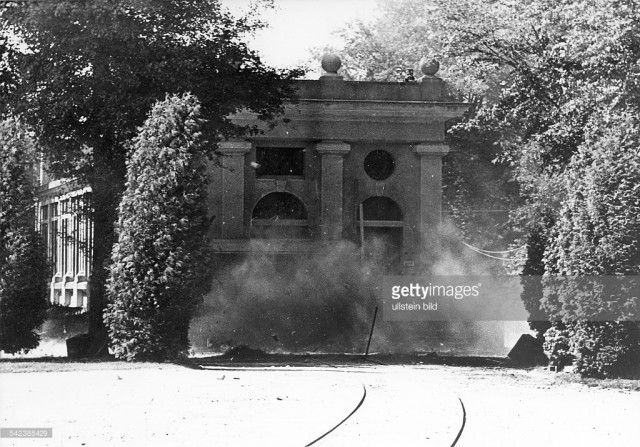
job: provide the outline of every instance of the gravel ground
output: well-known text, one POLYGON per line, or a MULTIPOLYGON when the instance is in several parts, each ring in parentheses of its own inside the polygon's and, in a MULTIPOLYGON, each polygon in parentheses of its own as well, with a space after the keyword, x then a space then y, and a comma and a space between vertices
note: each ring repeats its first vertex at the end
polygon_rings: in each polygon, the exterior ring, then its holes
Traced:
POLYGON ((257 367, 209 364, 204 371, 167 364, 12 362, 1 361, 0 378, 0 427, 53 427, 53 439, 0 439, 0 446, 101 446, 186 445, 247 446, 251 445, 304 446, 331 430, 362 404, 345 422, 313 445, 320 446, 451 445, 465 423, 456 446, 499 446, 636 445, 640 436, 640 394, 632 381, 626 389, 609 389, 582 383, 539 369, 525 370, 501 367, 428 365, 391 365, 293 366, 281 365, 257 367))

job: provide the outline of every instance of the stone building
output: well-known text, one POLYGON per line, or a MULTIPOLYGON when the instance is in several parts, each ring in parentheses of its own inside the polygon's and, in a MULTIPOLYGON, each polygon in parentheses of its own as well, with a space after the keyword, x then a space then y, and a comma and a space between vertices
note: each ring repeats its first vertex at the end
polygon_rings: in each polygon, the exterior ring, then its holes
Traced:
MULTIPOLYGON (((256 249, 253 239, 270 239, 259 248, 278 253, 304 253, 345 238, 362 245, 369 256, 368 242, 374 238, 384 240, 384 253, 377 253, 390 273, 410 273, 417 268, 441 217, 441 184, 442 158, 449 151, 444 142, 446 121, 461 117, 468 105, 444 101, 444 82, 435 75, 435 65, 423 65, 424 77, 414 82, 349 82, 336 74, 341 62, 336 56, 324 56, 323 67, 327 73, 318 80, 297 82, 299 101, 286 107, 286 112, 273 130, 262 125, 263 134, 220 143, 221 166, 214 168, 210 189, 209 208, 215 217, 212 230, 215 249, 221 253, 246 253, 256 249)), ((235 123, 243 125, 260 125, 254 114, 241 112, 232 117, 235 123)))

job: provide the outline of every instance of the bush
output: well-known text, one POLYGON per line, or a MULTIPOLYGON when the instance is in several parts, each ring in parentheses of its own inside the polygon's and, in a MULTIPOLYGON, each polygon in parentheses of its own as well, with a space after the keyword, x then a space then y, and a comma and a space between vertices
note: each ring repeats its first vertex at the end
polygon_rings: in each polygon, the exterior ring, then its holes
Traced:
POLYGON ((585 377, 605 378, 616 377, 637 377, 640 372, 640 331, 636 322, 580 322, 572 325, 572 351, 575 356, 576 371, 585 377))
POLYGON ((181 97, 172 96, 154 106, 148 118, 134 141, 127 165, 128 173, 127 187, 119 207, 119 218, 117 224, 118 240, 114 247, 109 279, 107 284, 109 300, 104 319, 110 338, 110 347, 116 357, 131 360, 174 360, 186 355, 189 349, 188 328, 196 306, 209 286, 208 276, 212 269, 206 237, 208 223, 205 207, 206 176, 201 132, 200 107, 196 98, 188 94, 181 97))
POLYGON ((640 328, 636 322, 583 322, 557 323, 545 333, 544 349, 552 364, 561 367, 574 364, 578 373, 585 377, 603 378, 624 377, 637 377, 640 373, 640 328))
POLYGON ((13 117, 0 122, 0 319, 0 350, 10 353, 14 353, 35 348, 39 342, 39 336, 35 331, 44 321, 48 303, 47 296, 49 271, 42 242, 34 227, 35 180, 33 174, 35 163, 35 143, 27 128, 13 117))
POLYGON ((608 112, 589 124, 585 136, 585 140, 563 174, 566 194, 555 225, 550 234, 544 258, 546 276, 541 307, 552 320, 565 322, 563 329, 557 333, 557 326, 547 331, 547 349, 562 357, 568 340, 568 351, 575 358, 576 370, 585 376, 610 377, 637 372, 638 354, 638 324, 630 322, 640 314, 640 301, 616 279, 640 274, 640 168, 638 153, 640 143, 640 124, 635 113, 625 112, 608 112), (599 280, 603 275, 608 277, 606 281, 599 280), (563 276, 559 281, 555 275, 563 276), (570 282, 568 276, 576 278, 570 282))
POLYGON ((559 323, 554 323, 544 334, 544 341, 543 348, 549 360, 549 364, 562 368, 572 364, 574 359, 571 349, 571 344, 570 333, 565 324, 559 323))

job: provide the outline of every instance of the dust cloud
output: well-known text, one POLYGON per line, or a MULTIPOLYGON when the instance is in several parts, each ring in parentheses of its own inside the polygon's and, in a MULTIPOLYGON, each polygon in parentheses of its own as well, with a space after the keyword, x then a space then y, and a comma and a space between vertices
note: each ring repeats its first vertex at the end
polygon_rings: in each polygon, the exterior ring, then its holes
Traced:
MULTIPOLYGON (((252 240, 247 254, 218 254, 218 266, 212 286, 191 326, 190 337, 194 355, 208 355, 223 352, 233 346, 245 345, 274 353, 364 353, 376 306, 382 307, 377 292, 382 285, 384 270, 384 242, 380 240, 368 242, 366 259, 363 260, 359 245, 349 241, 318 245, 311 252, 302 254, 281 254, 274 252, 268 239, 252 240)), ((466 355, 505 355, 514 336, 506 332, 526 332, 526 323, 518 325, 502 322, 387 322, 378 312, 371 344, 371 352, 388 353, 426 353, 431 352, 466 355)), ((445 222, 428 246, 421 263, 425 273, 437 275, 505 275, 505 269, 501 262, 485 258, 465 248, 460 242, 460 236, 452 224, 445 222)))

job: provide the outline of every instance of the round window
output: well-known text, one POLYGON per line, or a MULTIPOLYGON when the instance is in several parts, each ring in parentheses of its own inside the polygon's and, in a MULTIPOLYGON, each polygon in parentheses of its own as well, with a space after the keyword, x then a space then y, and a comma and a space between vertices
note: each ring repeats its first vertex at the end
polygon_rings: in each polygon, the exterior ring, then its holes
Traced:
POLYGON ((367 175, 371 178, 379 181, 387 179, 394 172, 395 162, 391 154, 383 150, 374 150, 365 157, 364 164, 364 169, 367 175))

